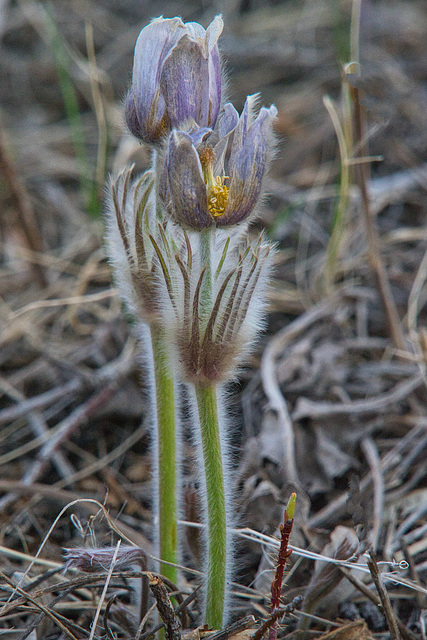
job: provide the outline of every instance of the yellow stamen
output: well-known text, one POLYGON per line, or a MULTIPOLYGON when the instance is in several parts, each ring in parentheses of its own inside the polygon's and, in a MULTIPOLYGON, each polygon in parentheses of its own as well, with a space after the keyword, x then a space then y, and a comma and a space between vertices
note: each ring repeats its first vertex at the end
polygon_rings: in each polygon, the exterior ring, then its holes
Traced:
POLYGON ((222 176, 224 177, 217 176, 213 184, 210 188, 208 192, 208 207, 210 212, 214 218, 220 217, 224 212, 226 207, 229 188, 224 184, 224 180, 229 178, 226 176, 222 176))
POLYGON ((203 175, 207 190, 208 210, 214 218, 220 217, 224 212, 226 207, 229 189, 223 182, 230 177, 226 176, 214 176, 213 171, 213 167, 215 160, 215 155, 213 149, 208 146, 202 149, 199 153, 199 155, 203 170, 203 175))

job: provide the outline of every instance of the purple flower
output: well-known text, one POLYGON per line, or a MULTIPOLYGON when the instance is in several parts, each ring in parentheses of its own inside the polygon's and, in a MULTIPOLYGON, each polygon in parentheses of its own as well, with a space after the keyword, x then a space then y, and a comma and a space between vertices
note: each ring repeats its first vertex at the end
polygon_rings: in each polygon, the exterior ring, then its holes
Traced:
POLYGON ((232 226, 249 219, 261 195, 264 178, 274 147, 272 128, 277 109, 273 106, 268 109, 263 107, 255 118, 254 110, 255 96, 248 96, 240 119, 232 104, 226 104, 216 131, 200 142, 197 138, 197 132, 172 131, 169 138, 161 187, 161 193, 167 207, 177 222, 185 228, 200 230, 211 226, 224 227, 232 226), (219 138, 214 146, 209 145, 210 139, 219 138))
POLYGON ((221 94, 221 76, 220 61, 217 42, 223 28, 222 18, 218 15, 206 30, 196 22, 184 23, 177 17, 169 19, 157 18, 144 28, 139 35, 135 48, 132 85, 126 100, 126 122, 131 132, 138 138, 150 144, 158 143, 174 128, 182 129, 196 125, 200 127, 214 127, 220 110, 221 94))

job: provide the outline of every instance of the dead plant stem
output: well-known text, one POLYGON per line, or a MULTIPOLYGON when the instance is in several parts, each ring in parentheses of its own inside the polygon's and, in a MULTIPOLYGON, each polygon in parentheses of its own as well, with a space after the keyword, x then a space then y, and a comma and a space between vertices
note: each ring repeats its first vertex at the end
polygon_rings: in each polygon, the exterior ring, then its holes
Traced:
POLYGON ((11 586, 18 593, 31 603, 31 604, 42 612, 52 620, 56 624, 59 626, 64 634, 73 640, 77 640, 76 636, 59 620, 57 613, 52 611, 48 608, 36 601, 35 599, 13 583, 4 573, 0 572, 0 576, 2 580, 11 586))
POLYGON ((381 532, 384 513, 385 489, 385 484, 383 472, 381 468, 381 460, 378 453, 378 450, 373 439, 369 437, 362 439, 361 446, 370 468, 372 476, 374 488, 374 493, 373 500, 374 504, 373 513, 374 521, 372 530, 370 534, 370 538, 373 549, 376 551, 379 543, 381 532))
MULTIPOLYGON (((43 243, 34 211, 29 195, 23 182, 20 178, 9 154, 4 134, 0 125, 0 173, 2 173, 6 182, 15 201, 17 210, 16 221, 16 226, 21 226, 24 237, 29 249, 35 253, 43 253, 43 243)), ((31 268, 35 278, 41 287, 45 287, 47 282, 44 270, 42 266, 36 262, 31 262, 31 268)))
POLYGON ((165 626, 165 632, 167 640, 181 640, 181 626, 179 620, 176 615, 171 601, 165 585, 159 577, 152 574, 148 574, 149 580, 149 586, 156 601, 158 610, 161 618, 165 626))
POLYGON ((226 626, 224 629, 209 635, 209 640, 227 640, 236 636, 244 631, 253 627, 256 625, 256 621, 253 615, 249 615, 226 626))
MULTIPOLYGON (((346 568, 341 566, 340 569, 343 574, 353 586, 357 589, 371 601, 375 606, 380 607, 381 605, 381 601, 379 597, 361 581, 352 574, 351 571, 346 568)), ((407 628, 407 626, 398 618, 396 618, 396 622, 402 636, 405 640, 419 640, 419 637, 407 628)))
MULTIPOLYGON (((355 180, 360 190, 368 248, 368 255, 369 261, 376 277, 378 289, 383 303, 389 326, 391 337, 396 348, 401 351, 406 352, 405 340, 400 320, 392 293, 386 270, 381 256, 379 235, 375 221, 371 211, 368 192, 369 172, 369 165, 364 161, 354 167, 355 180)), ((352 87, 352 94, 354 105, 354 112, 355 144, 360 144, 359 156, 368 157, 369 153, 367 146, 366 112, 360 101, 360 92, 358 88, 352 87)))
POLYGON ((384 614, 393 640, 402 640, 402 637, 398 627, 396 619, 392 609, 390 599, 381 579, 375 553, 372 549, 369 555, 368 565, 373 581, 378 592, 384 614))

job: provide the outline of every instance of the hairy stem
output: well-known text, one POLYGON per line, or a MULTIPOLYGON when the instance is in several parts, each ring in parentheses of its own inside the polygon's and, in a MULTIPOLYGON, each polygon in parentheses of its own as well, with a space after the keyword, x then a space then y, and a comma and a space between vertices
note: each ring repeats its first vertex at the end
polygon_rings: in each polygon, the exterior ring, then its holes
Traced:
MULTIPOLYGON (((176 429, 174 381, 162 331, 156 327, 151 326, 151 336, 154 366, 157 420, 157 467, 158 471, 157 486, 159 541, 159 547, 160 559, 172 563, 177 563, 177 492, 176 429)), ((161 563, 160 572, 176 584, 177 576, 177 569, 173 566, 161 563)))
POLYGON ((210 315, 212 309, 213 291, 213 273, 212 260, 214 237, 214 232, 212 228, 208 228, 202 230, 199 234, 199 243, 200 257, 202 266, 205 270, 205 273, 202 285, 200 297, 202 314, 202 322, 206 320, 210 315))
POLYGON ((195 388, 196 394, 205 474, 206 490, 208 579, 207 584, 205 622, 210 628, 221 629, 223 621, 226 584, 227 546, 226 511, 223 453, 221 446, 219 422, 217 387, 212 385, 195 388))

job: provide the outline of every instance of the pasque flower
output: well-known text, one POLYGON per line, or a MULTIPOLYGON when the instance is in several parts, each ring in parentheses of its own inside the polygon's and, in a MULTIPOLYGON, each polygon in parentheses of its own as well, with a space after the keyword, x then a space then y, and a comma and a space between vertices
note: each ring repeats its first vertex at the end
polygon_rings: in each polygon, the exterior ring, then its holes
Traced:
MULTIPOLYGON (((274 149, 273 122, 277 112, 275 107, 256 109, 256 96, 248 96, 240 117, 233 105, 222 103, 220 58, 217 43, 224 24, 218 15, 206 30, 197 23, 185 23, 179 18, 157 18, 141 31, 135 49, 132 83, 126 102, 126 122, 132 134, 153 147, 151 168, 139 179, 132 179, 132 169, 124 170, 111 184, 108 208, 107 244, 118 288, 137 324, 148 362, 145 384, 150 394, 148 415, 153 426, 154 502, 161 572, 176 584, 178 514, 177 488, 180 478, 176 400, 177 381, 186 383, 193 437, 198 447, 206 564, 203 615, 209 628, 220 629, 226 622, 232 572, 232 515, 228 457, 227 414, 224 402, 224 387, 248 352, 262 322, 275 249, 261 236, 251 241, 247 228, 262 194, 264 180, 274 149)), ((109 554, 69 555, 69 561, 90 568, 107 560, 109 554)), ((126 552, 123 562, 134 558, 126 552)))
POLYGON ((220 60, 217 43, 223 28, 222 18, 217 16, 206 30, 198 23, 184 23, 177 17, 170 19, 157 18, 144 28, 139 35, 135 48, 132 85, 126 100, 126 121, 130 130, 136 137, 149 144, 159 143, 173 128, 182 128, 186 126, 214 127, 219 113, 221 101, 221 77, 220 60))
POLYGON ((232 104, 226 104, 217 128, 214 132, 204 129, 185 132, 173 129, 169 137, 161 188, 161 194, 174 219, 185 228, 199 230, 214 226, 219 227, 229 227, 248 220, 253 212, 262 192, 263 182, 274 147, 272 127, 277 111, 275 107, 263 108, 255 115, 256 96, 248 96, 240 119, 232 104))

